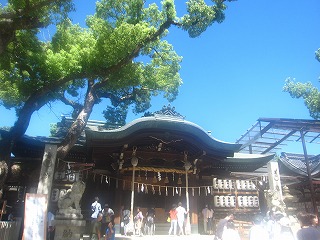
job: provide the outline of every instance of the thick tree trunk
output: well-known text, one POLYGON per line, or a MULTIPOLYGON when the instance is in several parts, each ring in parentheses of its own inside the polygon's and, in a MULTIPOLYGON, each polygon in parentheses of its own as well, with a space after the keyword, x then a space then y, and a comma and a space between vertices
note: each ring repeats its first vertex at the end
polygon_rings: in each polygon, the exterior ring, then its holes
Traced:
POLYGON ((18 118, 14 125, 10 130, 9 133, 5 134, 1 136, 0 145, 0 160, 4 160, 6 161, 10 159, 10 155, 12 150, 12 147, 17 139, 20 139, 25 133, 28 127, 33 113, 41 108, 46 102, 45 97, 46 99, 45 95, 35 94, 25 102, 25 103, 22 109, 20 110, 18 118))
POLYGON ((45 94, 33 94, 25 103, 22 109, 20 110, 18 119, 8 133, 2 133, 0 141, 0 189, 2 189, 4 185, 5 181, 10 173, 11 164, 10 163, 12 149, 17 139, 21 138, 25 133, 29 125, 31 117, 34 112, 38 110, 46 103, 45 98, 46 100, 45 94))
POLYGON ((68 132, 66 136, 57 150, 57 159, 61 160, 65 158, 68 153, 72 148, 75 144, 83 131, 85 128, 88 120, 92 112, 96 99, 94 92, 94 89, 90 86, 89 85, 83 109, 80 112, 71 127, 70 127, 68 132))
MULTIPOLYGON (((2 189, 4 185, 4 183, 8 175, 9 171, 9 165, 11 153, 11 150, 12 146, 10 138, 10 134, 6 132, 2 132, 4 133, 1 133, 0 147, 0 189, 2 189)), ((0 198, 1 200, 1 195, 0 198)))

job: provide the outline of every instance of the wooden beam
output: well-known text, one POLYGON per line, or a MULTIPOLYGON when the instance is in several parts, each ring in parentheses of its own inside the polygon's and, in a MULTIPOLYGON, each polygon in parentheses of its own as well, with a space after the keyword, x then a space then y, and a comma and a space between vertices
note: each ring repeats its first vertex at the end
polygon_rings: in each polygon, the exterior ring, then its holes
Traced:
POLYGON ((297 131, 295 130, 293 130, 290 132, 284 137, 278 141, 277 141, 264 151, 261 153, 264 154, 275 148, 275 147, 284 141, 291 136, 297 131))
MULTIPOLYGON (((271 123, 270 123, 262 129, 260 129, 260 131, 256 134, 244 144, 241 146, 240 150, 241 150, 254 143, 258 139, 262 137, 264 133, 266 133, 271 127, 272 129, 273 124, 271 123)), ((257 126, 257 125, 258 124, 254 125, 257 126)))

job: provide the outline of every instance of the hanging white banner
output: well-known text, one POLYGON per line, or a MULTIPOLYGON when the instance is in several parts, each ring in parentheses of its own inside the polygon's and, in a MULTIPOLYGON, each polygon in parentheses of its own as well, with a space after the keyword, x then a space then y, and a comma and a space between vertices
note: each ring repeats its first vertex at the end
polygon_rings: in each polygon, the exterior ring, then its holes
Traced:
POLYGON ((24 228, 23 235, 23 240, 42 240, 46 239, 47 213, 47 204, 48 200, 47 198, 47 194, 36 194, 26 193, 25 208, 24 228))

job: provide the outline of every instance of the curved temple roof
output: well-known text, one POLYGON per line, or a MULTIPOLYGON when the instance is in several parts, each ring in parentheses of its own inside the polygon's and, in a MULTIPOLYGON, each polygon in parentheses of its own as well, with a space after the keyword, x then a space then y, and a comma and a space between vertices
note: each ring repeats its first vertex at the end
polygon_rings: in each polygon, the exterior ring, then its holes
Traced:
MULTIPOLYGON (((225 142, 215 139, 201 127, 191 122, 187 121, 180 115, 170 115, 157 113, 153 116, 139 118, 121 127, 115 128, 116 125, 108 126, 104 122, 96 121, 89 121, 86 127, 85 134, 83 134, 66 158, 65 161, 79 161, 94 164, 96 169, 105 171, 116 174, 118 169, 130 169, 132 156, 135 155, 139 160, 139 167, 143 167, 153 169, 163 169, 164 167, 174 172, 184 170, 187 160, 191 165, 191 171, 207 176, 223 174, 234 172, 251 172, 263 166, 269 161, 273 159, 274 154, 245 154, 239 153, 243 144, 225 142)), ((29 157, 35 156, 40 159, 45 143, 59 144, 63 135, 63 129, 68 129, 68 124, 72 124, 72 119, 64 118, 60 125, 62 132, 59 138, 47 138, 39 137, 31 138, 27 136, 23 137, 15 146, 14 153, 16 157, 20 159, 24 157, 27 149, 33 149, 29 157)), ((166 108, 171 114, 173 109, 166 108)))
POLYGON ((145 136, 150 138, 150 141, 155 140, 164 144, 170 144, 175 142, 188 141, 191 143, 207 152, 212 152, 219 153, 223 156, 233 156, 233 153, 238 151, 242 144, 237 144, 220 141, 212 137, 199 126, 193 123, 188 121, 170 117, 155 116, 153 117, 145 117, 137 119, 124 126, 114 130, 94 131, 90 130, 86 132, 86 139, 88 143, 104 140, 108 142, 111 141, 120 143, 129 139, 135 139, 140 137, 138 136, 145 136), (170 136, 174 137, 170 138, 170 136))
MULTIPOLYGON (((220 141, 212 137, 203 129, 199 126, 193 123, 180 118, 157 115, 156 116, 139 118, 124 126, 113 130, 103 130, 99 131, 87 130, 86 135, 87 146, 96 148, 96 153, 106 152, 108 147, 114 153, 118 152, 120 156, 122 150, 124 155, 130 158, 132 154, 132 147, 137 147, 136 155, 139 157, 139 160, 144 159, 144 165, 153 166, 183 167, 184 166, 180 163, 184 161, 184 153, 187 153, 188 160, 194 163, 198 161, 198 169, 202 167, 201 171, 206 174, 210 175, 217 171, 253 171, 265 164, 273 158, 273 154, 264 155, 260 154, 243 154, 237 153, 242 145, 220 141), (172 165, 172 161, 177 163, 172 165), (99 152, 98 148, 102 148, 99 152)), ((96 159, 101 158, 97 155, 96 159)), ((130 168, 130 164, 126 167, 130 168)))
MULTIPOLYGON (((280 167, 283 171, 287 172, 292 175, 308 176, 306 164, 305 157, 303 154, 299 154, 289 153, 282 152, 280 157, 279 160, 280 167)), ((315 177, 320 175, 320 164, 319 159, 320 161, 320 155, 315 155, 317 156, 308 156, 311 175, 311 176, 315 177)))

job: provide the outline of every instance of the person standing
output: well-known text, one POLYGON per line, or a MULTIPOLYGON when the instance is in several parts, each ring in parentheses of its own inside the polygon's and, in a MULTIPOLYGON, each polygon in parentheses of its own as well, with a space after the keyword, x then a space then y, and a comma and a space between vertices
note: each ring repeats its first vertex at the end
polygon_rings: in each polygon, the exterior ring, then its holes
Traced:
POLYGON ((213 233, 213 217, 214 211, 210 205, 208 207, 209 211, 208 212, 208 225, 207 229, 209 234, 212 235, 213 233))
POLYGON ((185 214, 187 214, 188 213, 184 207, 182 207, 182 203, 180 202, 179 201, 178 206, 176 209, 177 213, 177 221, 179 229, 178 234, 179 235, 184 235, 184 226, 185 214))
POLYGON ((291 222, 289 218, 285 216, 279 220, 280 229, 280 233, 278 239, 279 240, 295 240, 293 232, 291 228, 291 222))
POLYGON ((173 235, 176 235, 177 231, 177 213, 176 206, 177 208, 176 204, 173 204, 171 210, 169 211, 170 221, 170 225, 169 234, 170 236, 173 229, 173 235))
POLYGON ((146 214, 145 230, 145 234, 150 235, 154 235, 155 231, 155 208, 153 207, 151 208, 149 208, 146 214))
POLYGON ((130 210, 129 210, 123 205, 121 206, 120 215, 120 233, 121 235, 125 235, 126 237, 127 233, 127 225, 129 224, 130 220, 130 210))
POLYGON ((208 224, 209 212, 208 205, 206 204, 202 211, 203 221, 203 228, 204 232, 202 233, 207 234, 208 234, 208 224))
POLYGON ((110 208, 108 204, 106 204, 105 203, 104 208, 102 211, 103 218, 102 219, 102 230, 100 230, 104 233, 105 233, 107 229, 110 222, 113 222, 114 215, 114 211, 110 208))
POLYGON ((318 219, 316 215, 309 213, 303 213, 301 212, 297 214, 297 217, 300 223, 301 229, 298 230, 296 235, 298 240, 320 240, 320 231, 313 225, 318 222, 317 218, 318 219))
POLYGON ((222 240, 241 240, 240 236, 238 232, 235 228, 235 225, 233 221, 228 221, 226 225, 226 227, 224 231, 223 232, 222 236, 222 240))
POLYGON ((124 209, 124 205, 121 205, 120 212, 120 234, 123 235, 124 235, 124 219, 123 221, 124 217, 123 213, 124 209))
POLYGON ((8 216, 8 221, 15 221, 15 218, 12 210, 11 210, 8 216))
POLYGON ((101 226, 102 214, 100 213, 98 213, 97 217, 93 222, 92 220, 91 236, 90 240, 100 240, 102 236, 101 231, 101 226))
POLYGON ((112 222, 109 222, 108 226, 106 230, 105 236, 105 240, 115 240, 115 228, 112 222))
POLYGON ((47 219, 47 239, 49 240, 53 240, 54 238, 55 232, 55 228, 53 222, 55 218, 54 214, 53 214, 51 209, 48 210, 47 219))
POLYGON ((142 231, 141 231, 143 219, 144 217, 140 208, 141 207, 137 207, 137 213, 134 218, 135 224, 135 234, 139 236, 142 236, 142 231))
POLYGON ((126 208, 123 208, 122 213, 123 230, 123 234, 126 236, 127 236, 129 228, 130 218, 131 211, 126 208))
POLYGON ((216 232, 214 240, 220 240, 222 239, 222 235, 224 230, 226 226, 229 221, 233 221, 234 217, 235 216, 231 213, 229 214, 224 218, 220 220, 219 221, 216 227, 216 232))
POLYGON ((92 221, 96 220, 98 216, 98 215, 101 211, 102 210, 101 208, 101 204, 99 202, 99 198, 97 197, 95 197, 95 201, 91 204, 92 215, 91 216, 92 221))
POLYGON ((249 240, 269 240, 269 233, 265 227, 263 225, 263 217, 259 215, 258 215, 254 217, 252 222, 253 224, 249 231, 249 240))

